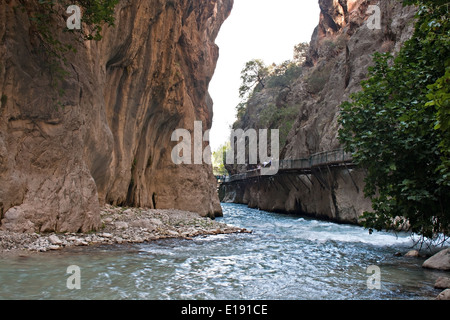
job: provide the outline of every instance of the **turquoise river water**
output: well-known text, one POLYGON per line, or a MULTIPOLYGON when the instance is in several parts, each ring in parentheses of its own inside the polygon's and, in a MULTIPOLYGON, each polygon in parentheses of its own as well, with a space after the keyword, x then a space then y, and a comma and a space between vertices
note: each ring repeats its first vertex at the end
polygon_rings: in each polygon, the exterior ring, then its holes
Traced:
POLYGON ((241 234, 200 237, 193 240, 163 240, 145 244, 121 246, 106 246, 70 249, 59 252, 28 257, 6 258, 0 259, 0 299, 81 299, 184 300, 385 300, 433 299, 441 292, 433 288, 434 282, 442 273, 421 268, 424 258, 395 257, 396 252, 407 253, 412 247, 412 239, 407 234, 375 233, 371 235, 364 228, 265 212, 233 204, 223 204, 224 216, 219 221, 253 230, 253 234, 241 234), (74 265, 79 268, 78 281, 81 289, 69 289, 67 284, 72 274, 67 273, 67 268, 74 265), (368 284, 374 284, 366 270, 372 265, 378 268, 378 289, 370 289, 368 284))

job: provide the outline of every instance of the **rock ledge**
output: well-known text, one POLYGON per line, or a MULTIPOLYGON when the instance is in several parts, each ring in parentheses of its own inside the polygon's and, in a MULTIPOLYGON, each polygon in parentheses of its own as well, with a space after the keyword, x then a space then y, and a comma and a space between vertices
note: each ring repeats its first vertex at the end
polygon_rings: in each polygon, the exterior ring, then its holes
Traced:
POLYGON ((162 239, 175 238, 191 239, 198 236, 209 235, 239 233, 251 233, 248 230, 228 225, 203 217, 196 213, 177 210, 159 210, 139 208, 124 208, 107 205, 101 210, 102 226, 100 231, 93 233, 73 233, 55 234, 17 233, 9 231, 0 231, 0 255, 32 253, 33 252, 44 252, 78 246, 83 246, 107 244, 118 244, 141 243, 162 239))

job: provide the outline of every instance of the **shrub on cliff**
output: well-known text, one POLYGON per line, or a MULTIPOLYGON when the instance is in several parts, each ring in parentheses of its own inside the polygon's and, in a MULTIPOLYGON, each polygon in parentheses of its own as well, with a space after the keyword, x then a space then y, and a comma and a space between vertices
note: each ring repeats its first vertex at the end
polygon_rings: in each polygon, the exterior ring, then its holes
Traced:
POLYGON ((336 62, 336 60, 332 59, 328 61, 324 61, 310 72, 305 78, 306 84, 307 84, 308 92, 312 94, 317 94, 321 92, 325 87, 329 80, 336 62))
POLYGON ((299 112, 299 106, 295 105, 291 106, 284 106, 278 107, 274 104, 270 104, 262 110, 259 116, 259 124, 260 128, 279 128, 280 132, 280 148, 282 148, 286 145, 287 137, 290 131, 299 112))
POLYGON ((250 99, 253 93, 258 92, 267 87, 272 88, 289 88, 293 81, 294 81, 301 76, 303 70, 302 66, 306 59, 306 56, 309 49, 309 43, 300 43, 294 47, 294 56, 292 60, 288 60, 278 65, 274 63, 270 66, 266 66, 262 60, 258 59, 254 59, 247 62, 241 72, 241 80, 242 82, 239 91, 240 97, 244 102, 244 103, 250 99))
POLYGON ((403 1, 408 4, 419 4, 414 35, 403 47, 396 58, 388 54, 375 54, 375 67, 370 68, 369 79, 362 83, 363 90, 351 96, 352 101, 343 103, 341 107, 340 123, 343 127, 340 131, 340 138, 347 150, 353 152, 355 162, 367 170, 365 194, 373 200, 373 212, 365 213, 365 227, 381 230, 399 226, 407 221, 412 232, 426 238, 435 239, 439 234, 450 235, 450 191, 448 161, 450 150, 448 127, 448 71, 450 52, 448 8, 448 1, 403 1))
POLYGON ((245 66, 241 72, 241 77, 242 83, 239 89, 239 94, 242 99, 247 99, 251 96, 252 92, 260 90, 264 88, 266 84, 267 79, 270 73, 270 69, 266 66, 262 60, 256 59, 247 62, 245 66))
POLYGON ((277 65, 277 63, 267 67, 263 61, 256 59, 247 62, 241 73, 241 78, 242 82, 239 92, 242 100, 236 108, 237 114, 237 119, 233 126, 233 129, 244 128, 251 126, 256 129, 266 129, 271 128, 280 130, 280 145, 281 149, 285 145, 288 134, 292 127, 297 114, 299 107, 294 105, 288 105, 283 97, 291 90, 297 79, 301 77, 303 73, 303 64, 306 60, 309 49, 309 43, 300 43, 294 47, 294 51, 293 59, 285 61, 277 65), (270 103, 265 106, 260 106, 257 117, 255 115, 251 115, 248 109, 248 104, 255 101, 255 94, 262 91, 276 97, 277 105, 270 103), (255 123, 249 124, 250 119, 254 119, 255 123))

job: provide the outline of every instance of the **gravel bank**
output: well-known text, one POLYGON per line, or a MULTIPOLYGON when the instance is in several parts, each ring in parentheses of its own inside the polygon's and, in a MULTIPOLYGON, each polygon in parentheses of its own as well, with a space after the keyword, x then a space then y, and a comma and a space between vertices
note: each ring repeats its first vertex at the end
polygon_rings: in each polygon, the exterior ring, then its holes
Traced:
POLYGON ((249 233, 250 231, 214 221, 208 218, 204 218, 195 213, 176 210, 152 210, 140 208, 125 208, 106 205, 101 211, 103 226, 100 231, 87 234, 74 233, 56 234, 22 234, 5 231, 0 231, 0 256, 44 252, 55 250, 61 250, 69 247, 108 244, 142 243, 161 239, 174 238, 191 239, 196 236, 237 233, 249 233))

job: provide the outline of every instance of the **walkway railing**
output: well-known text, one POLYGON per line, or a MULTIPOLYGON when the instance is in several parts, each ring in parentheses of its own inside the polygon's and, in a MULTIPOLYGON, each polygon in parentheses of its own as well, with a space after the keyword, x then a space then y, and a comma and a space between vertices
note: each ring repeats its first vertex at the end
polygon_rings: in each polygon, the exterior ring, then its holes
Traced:
MULTIPOLYGON (((295 170, 307 172, 312 170, 312 169, 324 166, 341 165, 353 162, 352 161, 352 154, 347 152, 343 149, 337 149, 339 150, 328 151, 315 154, 308 158, 289 160, 291 159, 279 160, 279 171, 284 171, 295 170)), ((230 182, 244 180, 252 178, 261 176, 261 171, 262 170, 258 169, 253 170, 231 176, 226 178, 224 182, 230 182)))
POLYGON ((347 152, 346 153, 344 149, 340 149, 336 150, 325 152, 315 154, 310 157, 310 166, 312 167, 324 165, 341 164, 345 163, 352 162, 353 158, 352 159, 352 154, 347 152))

